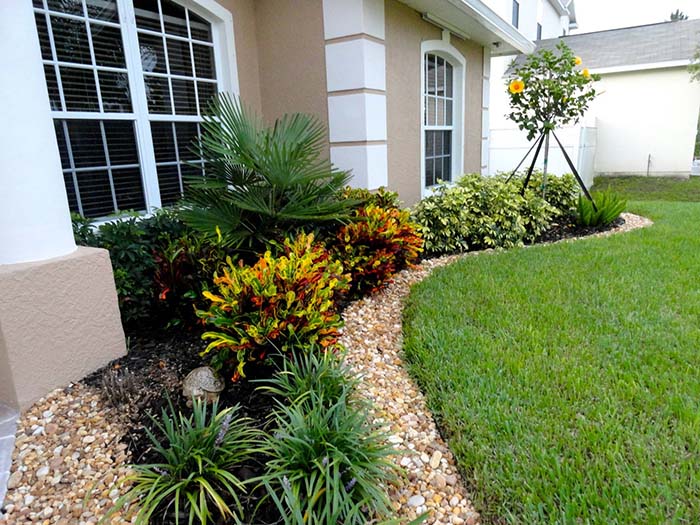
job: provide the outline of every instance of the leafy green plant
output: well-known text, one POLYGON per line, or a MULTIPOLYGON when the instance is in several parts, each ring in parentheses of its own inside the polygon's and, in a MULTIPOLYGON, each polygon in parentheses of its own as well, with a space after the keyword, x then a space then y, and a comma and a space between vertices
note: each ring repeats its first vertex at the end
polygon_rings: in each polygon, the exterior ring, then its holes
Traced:
POLYGON ((528 56, 524 64, 516 68, 506 81, 510 98, 511 110, 509 116, 521 129, 527 132, 528 140, 532 140, 539 133, 569 124, 577 123, 597 94, 591 83, 600 79, 599 75, 589 73, 588 68, 576 69, 582 65, 581 58, 574 56, 572 51, 563 41, 556 45, 556 50, 543 49, 528 56))
POLYGON ((389 516, 391 509, 384 486, 397 480, 395 466, 387 459, 394 451, 387 443, 386 438, 375 426, 369 423, 367 411, 356 402, 351 402, 345 392, 332 404, 320 390, 315 388, 308 392, 301 401, 288 405, 280 404, 276 412, 277 427, 267 441, 266 451, 269 456, 266 474, 262 477, 262 482, 278 509, 285 524, 296 525, 325 525, 331 523, 364 524, 373 519, 389 516))
POLYGON ((578 214, 577 219, 578 223, 584 226, 590 226, 594 227, 610 225, 619 217, 626 207, 627 201, 617 194, 611 191, 606 191, 595 194, 593 197, 597 207, 596 211, 590 201, 582 197, 579 197, 577 209, 578 214))
POLYGON ((290 359, 283 360, 277 373, 270 378, 259 381, 261 385, 258 389, 283 399, 289 404, 303 403, 314 391, 329 407, 349 395, 357 385, 358 381, 351 370, 343 361, 343 356, 317 347, 316 350, 292 355, 290 359))
POLYGON ((384 187, 381 187, 374 191, 362 188, 352 188, 348 186, 344 190, 342 194, 344 198, 358 201, 363 205, 372 204, 381 208, 401 208, 401 203, 399 200, 398 193, 391 191, 384 187))
POLYGON ((434 193, 417 204, 413 211, 413 218, 421 227, 427 253, 450 253, 466 251, 470 249, 508 247, 516 246, 535 239, 547 228, 556 214, 556 210, 531 189, 527 190, 524 195, 520 194, 521 186, 514 180, 507 182, 503 177, 486 177, 476 174, 467 174, 454 185, 440 184, 434 193))
POLYGON ((223 270, 215 276, 212 291, 203 292, 209 308, 196 312, 212 329, 201 336, 210 341, 203 354, 215 353, 211 364, 219 369, 228 364, 235 367, 234 380, 245 375, 244 368, 248 363, 264 361, 276 348, 283 352, 305 351, 317 344, 324 348, 333 347, 337 341, 342 323, 335 301, 336 296, 348 290, 348 278, 344 275, 341 263, 332 260, 323 246, 315 243, 313 235, 300 234, 293 240, 284 240, 283 255, 276 257, 268 250, 252 267, 240 261, 236 265, 229 258, 223 270))
POLYGON ((156 267, 153 257, 153 244, 147 235, 139 217, 132 216, 100 224, 96 244, 109 251, 112 264, 122 319, 126 325, 131 326, 141 323, 152 314, 154 302, 154 295, 153 278, 156 267))
POLYGON ((192 416, 176 413, 172 406, 169 411, 163 410, 160 420, 152 418, 156 431, 147 430, 153 449, 161 459, 160 463, 131 465, 134 473, 124 481, 132 485, 127 494, 118 500, 115 511, 133 503, 138 504, 131 508, 135 525, 147 525, 158 516, 162 519, 167 518, 169 522, 205 525, 219 523, 221 519, 228 519, 241 524, 242 506, 240 496, 246 492, 245 482, 235 474, 258 450, 260 442, 260 433, 249 426, 248 420, 238 416, 239 408, 235 406, 219 411, 216 403, 209 409, 205 402, 194 400, 192 416), (156 434, 164 436, 162 442, 156 434))
POLYGON ((202 125, 203 132, 197 153, 207 161, 207 178, 191 178, 182 213, 183 219, 195 229, 210 238, 220 237, 225 245, 258 253, 264 252, 270 242, 279 242, 300 228, 345 219, 357 202, 339 197, 350 177, 348 173, 334 168, 323 154, 326 138, 325 127, 312 116, 301 114, 287 115, 276 121, 272 127, 264 127, 259 119, 244 108, 237 99, 224 95, 213 101, 202 125))
POLYGON ((154 252, 155 267, 154 284, 158 300, 158 308, 169 321, 170 326, 193 326, 197 321, 196 309, 204 306, 200 299, 214 275, 223 265, 228 255, 227 250, 191 232, 168 242, 168 244, 154 252))
POLYGON ((410 221, 410 211, 396 208, 381 208, 371 203, 356 210, 352 221, 339 229, 336 235, 328 244, 334 258, 342 262, 343 268, 351 274, 351 295, 356 296, 377 291, 397 272, 417 261, 423 249, 423 244, 418 225, 410 221))
MULTIPOLYGON (((529 181, 528 188, 536 195, 542 196, 546 202, 553 207, 557 216, 562 217, 573 217, 575 214, 580 190, 577 182, 572 174, 565 174, 560 176, 549 174, 544 178, 542 170, 534 170, 529 181)), ((513 179, 523 181, 526 176, 526 172, 518 172, 513 179)), ((500 173, 499 177, 507 177, 510 173, 500 173)))
POLYGON ((71 213, 71 219, 73 232, 76 244, 80 246, 95 246, 96 242, 95 227, 92 219, 87 218, 75 213, 71 213))

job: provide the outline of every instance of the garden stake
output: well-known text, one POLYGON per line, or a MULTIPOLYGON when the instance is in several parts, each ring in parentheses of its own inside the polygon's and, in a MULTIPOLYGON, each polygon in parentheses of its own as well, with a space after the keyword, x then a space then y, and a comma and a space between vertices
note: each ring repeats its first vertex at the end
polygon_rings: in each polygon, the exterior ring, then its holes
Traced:
POLYGON ((546 177, 547 177, 548 161, 549 155, 550 137, 549 139, 550 132, 548 129, 545 133, 545 141, 544 160, 543 167, 542 190, 542 198, 545 199, 546 177))
POLYGON ((528 151, 507 179, 506 182, 510 182, 510 181, 515 174, 516 174, 518 170, 525 161, 534 148, 537 144, 540 139, 541 139, 542 135, 540 135, 533 143, 528 151))
POLYGON ((532 162, 530 166, 525 180, 523 184, 523 187, 520 195, 524 195, 526 189, 528 185, 533 171, 543 143, 544 142, 545 134, 540 137, 532 162))
POLYGON ((585 195, 591 202, 594 210, 597 212, 598 210, 594 200, 583 182, 565 149, 560 141, 554 132, 552 130, 552 133, 560 148, 568 164, 579 184, 582 190, 585 195))

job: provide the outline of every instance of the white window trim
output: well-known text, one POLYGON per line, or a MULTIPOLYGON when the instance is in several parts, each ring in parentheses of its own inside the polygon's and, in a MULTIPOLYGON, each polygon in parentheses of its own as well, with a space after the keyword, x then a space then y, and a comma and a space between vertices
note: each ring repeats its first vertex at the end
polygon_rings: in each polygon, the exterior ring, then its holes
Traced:
MULTIPOLYGON (((200 122, 201 118, 196 115, 183 115, 149 114, 147 102, 144 75, 142 67, 133 0, 116 0, 123 43, 125 63, 131 96, 132 112, 127 114, 86 112, 52 111, 52 119, 126 120, 133 120, 136 134, 136 143, 143 186, 145 206, 144 214, 149 215, 161 207, 161 202, 154 147, 150 127, 150 121, 200 122)), ((231 12, 213 0, 170 0, 202 17, 211 24, 217 92, 229 92, 238 97, 240 92, 239 87, 233 18, 231 12)), ((110 222, 114 217, 102 217, 97 222, 110 222)), ((116 23, 107 25, 117 27, 116 23)))
POLYGON ((451 171, 452 181, 456 181, 463 173, 464 143, 464 129, 465 125, 464 114, 466 87, 466 61, 462 54, 449 41, 449 35, 448 31, 443 31, 443 39, 426 41, 421 43, 420 69, 421 73, 420 92, 420 170, 421 198, 433 194, 434 187, 425 187, 425 133, 426 129, 424 116, 425 112, 425 60, 426 54, 432 54, 442 57, 449 61, 453 68, 453 87, 452 154, 451 171))

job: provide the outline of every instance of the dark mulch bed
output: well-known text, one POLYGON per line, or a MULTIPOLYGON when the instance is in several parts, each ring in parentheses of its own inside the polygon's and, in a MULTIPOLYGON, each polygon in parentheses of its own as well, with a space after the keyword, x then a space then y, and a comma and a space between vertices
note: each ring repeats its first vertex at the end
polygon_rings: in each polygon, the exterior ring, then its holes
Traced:
POLYGON ((618 219, 608 226, 594 227, 588 227, 580 226, 572 221, 564 221, 554 224, 538 238, 536 243, 553 242, 573 238, 582 237, 611 230, 624 224, 625 220, 620 216, 618 219))
MULTIPOLYGON (((200 333, 184 331, 137 333, 128 337, 128 354, 85 378, 84 382, 101 390, 106 400, 118 408, 127 431, 123 439, 132 454, 132 462, 141 464, 161 461, 151 448, 145 428, 154 429, 149 415, 159 416, 171 403, 176 410, 189 414, 191 410, 181 392, 181 382, 192 369, 208 364, 208 360, 199 355, 206 345, 201 339, 200 333)), ((255 391, 258 386, 250 381, 231 382, 227 380, 226 387, 220 398, 219 404, 221 408, 240 404, 240 416, 252 418, 252 424, 262 429, 266 426, 274 401, 270 395, 255 391)), ((259 508, 252 523, 267 524, 278 523, 281 517, 274 506, 269 502, 259 508)), ((264 469, 264 458, 260 457, 248 464, 242 466, 236 474, 244 480, 262 474, 264 469)), ((261 368, 248 370, 248 379, 260 379, 271 375, 271 368, 261 368)), ((262 492, 252 493, 246 505, 250 516, 262 497, 262 492)), ((170 525, 170 520, 150 521, 155 525, 170 525)))

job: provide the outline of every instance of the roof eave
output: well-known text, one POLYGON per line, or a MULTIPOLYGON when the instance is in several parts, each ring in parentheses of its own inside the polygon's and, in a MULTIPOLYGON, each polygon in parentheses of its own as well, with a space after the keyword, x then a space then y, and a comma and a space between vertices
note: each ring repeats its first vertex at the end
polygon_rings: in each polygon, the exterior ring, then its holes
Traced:
POLYGON ((431 22, 448 30, 452 30, 456 35, 476 42, 488 48, 494 56, 513 55, 522 53, 529 54, 535 50, 535 44, 497 14, 480 0, 399 0, 403 3, 424 15, 428 15, 431 22))

